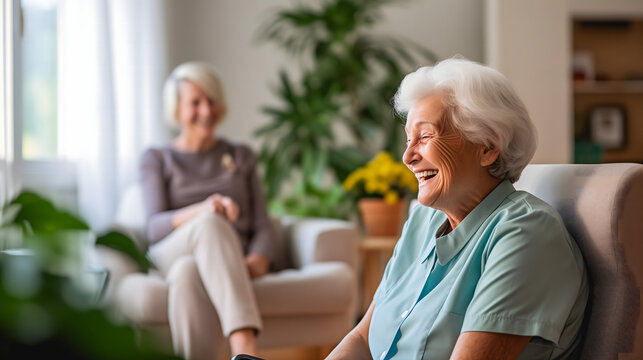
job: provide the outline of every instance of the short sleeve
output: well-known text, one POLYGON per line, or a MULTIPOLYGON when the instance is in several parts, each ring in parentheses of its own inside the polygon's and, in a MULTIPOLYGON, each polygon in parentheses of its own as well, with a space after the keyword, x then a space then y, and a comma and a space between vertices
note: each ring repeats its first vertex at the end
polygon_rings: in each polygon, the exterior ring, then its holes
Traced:
POLYGON ((577 249, 559 217, 544 210, 536 210, 510 220, 499 222, 484 252, 480 279, 465 315, 462 331, 483 331, 530 336, 539 336, 557 344, 569 314, 579 294, 584 274, 584 266, 576 261, 577 249))

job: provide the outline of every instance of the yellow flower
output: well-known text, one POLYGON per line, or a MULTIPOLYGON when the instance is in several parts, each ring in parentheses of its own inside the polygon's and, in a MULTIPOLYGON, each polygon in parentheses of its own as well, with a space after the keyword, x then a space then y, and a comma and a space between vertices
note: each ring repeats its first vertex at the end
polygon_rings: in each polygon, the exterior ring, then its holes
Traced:
POLYGON ((389 153, 382 151, 376 155, 375 159, 375 162, 388 163, 393 163, 393 158, 389 153))
POLYGON ((393 191, 388 191, 385 195, 384 200, 389 204, 393 204, 397 202, 399 198, 397 192, 393 191))
POLYGON ((352 190, 355 186, 358 180, 359 180, 357 175, 356 173, 352 173, 346 178, 343 184, 343 186, 345 190, 352 190))
POLYGON ((365 189, 367 193, 375 193, 377 189, 378 188, 376 183, 375 182, 371 180, 367 180, 365 185, 365 189))
POLYGON ((355 170, 346 178, 343 184, 344 189, 353 193, 359 197, 378 197, 387 199, 387 201, 395 202, 401 197, 416 193, 418 184, 414 175, 403 163, 395 161, 393 157, 388 153, 383 151, 378 153, 363 167, 355 170))

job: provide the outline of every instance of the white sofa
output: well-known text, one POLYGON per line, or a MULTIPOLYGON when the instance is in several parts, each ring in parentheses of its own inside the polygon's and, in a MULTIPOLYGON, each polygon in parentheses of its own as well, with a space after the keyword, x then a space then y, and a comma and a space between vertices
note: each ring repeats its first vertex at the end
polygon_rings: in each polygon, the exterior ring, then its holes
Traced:
MULTIPOLYGON (((258 340, 260 348, 300 346, 331 346, 339 342, 356 322, 358 233, 353 223, 339 220, 311 218, 303 219, 288 218, 275 221, 286 257, 285 269, 264 276, 254 281, 254 287, 264 326, 258 340)), ((167 312, 168 290, 166 281, 154 271, 147 274, 137 271, 136 265, 126 256, 107 248, 99 248, 98 252, 101 261, 110 270, 110 281, 105 292, 104 302, 122 319, 152 334, 169 348, 171 341, 167 312)), ((127 190, 120 204, 115 227, 133 237, 141 247, 145 249, 144 220, 141 189, 137 184, 127 190)))

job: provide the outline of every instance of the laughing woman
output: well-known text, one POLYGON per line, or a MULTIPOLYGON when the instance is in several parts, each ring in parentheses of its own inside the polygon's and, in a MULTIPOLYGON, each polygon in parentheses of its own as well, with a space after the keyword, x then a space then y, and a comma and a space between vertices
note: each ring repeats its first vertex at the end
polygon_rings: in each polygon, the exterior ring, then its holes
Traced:
POLYGON ((577 245, 566 229, 558 213, 546 203, 528 193, 516 191, 513 185, 534 154, 536 146, 536 133, 525 107, 505 77, 495 70, 464 59, 448 59, 432 67, 424 67, 406 76, 395 97, 396 110, 407 115, 406 127, 407 145, 402 161, 416 174, 419 184, 418 205, 411 213, 369 309, 361 321, 342 341, 328 358, 337 359, 565 359, 574 357, 581 339, 581 327, 588 296, 588 282, 583 259, 577 245))
POLYGON ((227 110, 222 87, 216 74, 208 64, 191 62, 181 65, 174 70, 166 82, 164 91, 166 116, 174 126, 179 128, 179 133, 170 146, 150 149, 144 154, 142 164, 142 181, 147 217, 147 229, 150 242, 149 256, 166 278, 168 285, 168 317, 175 351, 189 359, 214 359, 223 346, 216 341, 221 333, 228 338, 232 353, 256 354, 256 334, 262 326, 251 280, 266 274, 274 257, 273 234, 260 183, 255 172, 256 158, 248 147, 230 142, 214 135, 227 110))

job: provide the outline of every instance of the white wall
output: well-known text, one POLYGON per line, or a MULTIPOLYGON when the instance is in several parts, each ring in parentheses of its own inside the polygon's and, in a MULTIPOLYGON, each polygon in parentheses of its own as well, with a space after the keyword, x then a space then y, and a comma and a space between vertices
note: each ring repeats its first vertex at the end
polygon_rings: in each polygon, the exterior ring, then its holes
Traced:
POLYGON ((533 160, 536 163, 568 163, 573 161, 573 126, 571 78, 571 29, 573 17, 581 16, 602 17, 626 17, 643 16, 643 1, 635 0, 487 0, 485 4, 486 19, 485 26, 486 35, 485 58, 487 63, 496 68, 508 77, 525 103, 539 132, 539 145, 533 160))
POLYGON ((479 0, 426 0, 422 1, 416 0, 393 5, 386 9, 381 29, 393 34, 398 34, 408 38, 432 50, 442 59, 458 54, 462 55, 471 60, 483 62, 484 46, 483 19, 484 2, 479 0))
POLYGON ((538 130, 538 147, 533 159, 533 163, 570 163, 573 158, 572 128, 570 104, 571 98, 569 63, 569 54, 571 50, 569 25, 566 2, 558 0, 487 0, 486 45, 486 55, 487 63, 507 76, 524 102, 538 130))
MULTIPOLYGON (((289 6, 297 2, 288 0, 199 0, 187 1, 165 0, 169 57, 168 62, 170 69, 185 61, 198 60, 211 62, 217 67, 224 83, 229 103, 229 115, 218 133, 231 138, 245 142, 257 150, 260 146, 251 133, 270 120, 260 112, 260 106, 277 104, 277 99, 270 93, 270 85, 277 82, 278 69, 287 66, 289 72, 295 70, 296 64, 285 57, 282 51, 271 44, 252 43, 259 25, 274 7, 289 6)), ((385 7, 385 16, 379 29, 390 34, 408 37, 432 50, 442 59, 456 54, 461 54, 473 60, 483 61, 483 2, 479 0, 434 0, 426 1, 417 0, 385 7)), ((307 0, 309 4, 319 0, 307 0)))

